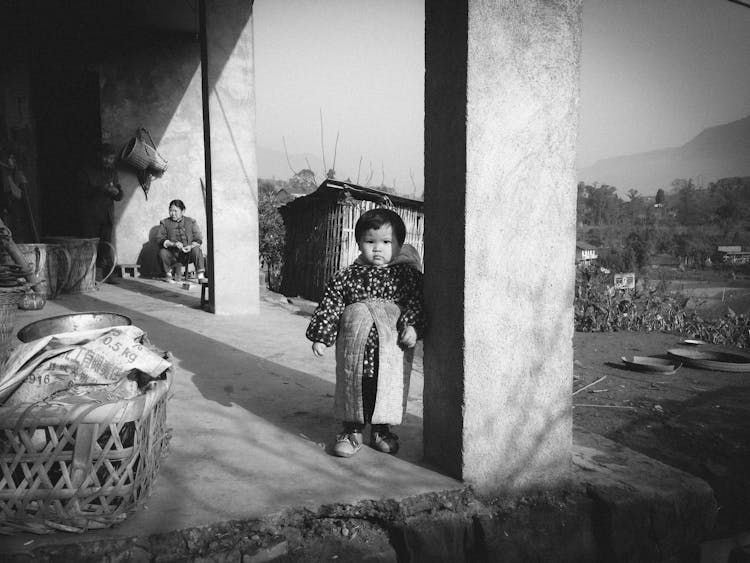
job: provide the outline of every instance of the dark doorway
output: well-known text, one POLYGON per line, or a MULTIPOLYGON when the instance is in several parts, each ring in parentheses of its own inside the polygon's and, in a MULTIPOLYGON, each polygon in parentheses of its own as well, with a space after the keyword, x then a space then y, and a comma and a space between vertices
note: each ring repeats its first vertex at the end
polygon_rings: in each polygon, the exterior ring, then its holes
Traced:
POLYGON ((54 69, 35 72, 32 81, 32 97, 36 122, 40 192, 41 225, 40 230, 43 235, 62 235, 83 236, 78 188, 76 178, 82 167, 97 161, 101 147, 101 127, 98 72, 87 70, 54 69))

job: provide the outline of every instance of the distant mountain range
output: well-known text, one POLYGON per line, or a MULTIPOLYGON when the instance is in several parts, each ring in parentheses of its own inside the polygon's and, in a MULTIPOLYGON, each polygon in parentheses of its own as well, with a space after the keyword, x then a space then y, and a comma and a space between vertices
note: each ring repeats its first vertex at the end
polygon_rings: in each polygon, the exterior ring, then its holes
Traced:
POLYGON ((625 156, 603 159, 588 167, 579 169, 578 174, 579 181, 615 186, 620 194, 624 194, 631 189, 636 189, 643 195, 654 195, 659 188, 668 188, 675 178, 692 178, 696 183, 705 185, 720 178, 736 176, 750 176, 750 116, 733 122, 705 129, 690 141, 679 147, 668 148, 625 156))
MULTIPOLYGON (((265 179, 276 179, 287 180, 293 176, 292 172, 283 151, 276 151, 259 145, 256 150, 258 169, 258 177, 265 179)), ((296 153, 289 155, 289 160, 294 170, 298 172, 302 169, 308 168, 308 163, 319 179, 323 177, 323 169, 322 160, 311 153, 296 153)))

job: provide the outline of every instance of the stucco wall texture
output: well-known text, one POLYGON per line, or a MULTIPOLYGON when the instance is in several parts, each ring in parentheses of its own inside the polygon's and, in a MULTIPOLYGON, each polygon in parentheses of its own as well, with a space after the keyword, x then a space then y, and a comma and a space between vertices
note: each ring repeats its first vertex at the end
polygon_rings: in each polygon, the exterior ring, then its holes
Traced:
POLYGON ((157 42, 137 41, 124 53, 100 65, 102 140, 123 147, 134 135, 139 127, 145 127, 150 133, 160 152, 168 161, 168 169, 162 176, 152 178, 147 200, 132 167, 120 164, 119 172, 124 194, 123 200, 115 205, 115 241, 119 263, 141 263, 144 274, 157 274, 159 270, 153 237, 160 220, 168 215, 168 204, 173 199, 182 199, 187 207, 185 213, 198 221, 204 233, 204 252, 206 252, 206 216, 201 181, 205 177, 200 74, 200 52, 198 42, 186 35, 176 35, 157 42))
POLYGON ((209 102, 210 122, 210 151, 212 164, 215 278, 215 313, 220 314, 258 313, 259 309, 259 257, 256 143, 252 3, 245 0, 215 0, 207 4, 208 78, 210 89, 209 102))
MULTIPOLYGON (((462 3, 466 20, 432 18, 431 11, 444 9, 443 2, 427 3, 427 39, 426 124, 437 113, 456 110, 443 104, 436 89, 465 79, 465 138, 455 135, 434 144, 448 155, 426 155, 427 203, 436 200, 426 233, 427 300, 432 322, 462 327, 459 357, 443 343, 426 344, 425 373, 425 456, 449 468, 451 455, 460 459, 460 477, 482 489, 520 489, 554 484, 567 476, 572 439, 571 406, 575 216, 575 154, 581 26, 581 0, 532 0, 527 2, 476 0, 462 3), (433 58, 430 49, 431 22, 444 26, 465 26, 466 45, 453 44, 455 53, 467 53, 463 61, 433 58), (447 403, 460 404, 461 449, 453 440, 447 445, 429 433, 455 424, 434 408, 447 403), (442 301, 453 299, 462 277, 464 286, 457 318, 441 318, 442 301), (450 152, 460 150, 465 140, 465 175, 459 181, 450 152), (445 238, 444 222, 457 222, 463 226, 460 236, 445 238), (444 206, 465 188, 463 208, 444 206), (429 248, 438 245, 442 247, 436 264, 429 248), (463 377, 462 386, 450 381, 463 377), (426 383, 434 375, 437 385, 426 383), (441 269, 452 274, 441 278, 441 269)), ((442 30, 442 37, 460 41, 461 33, 442 30)), ((426 145, 437 131, 426 128, 426 145)))

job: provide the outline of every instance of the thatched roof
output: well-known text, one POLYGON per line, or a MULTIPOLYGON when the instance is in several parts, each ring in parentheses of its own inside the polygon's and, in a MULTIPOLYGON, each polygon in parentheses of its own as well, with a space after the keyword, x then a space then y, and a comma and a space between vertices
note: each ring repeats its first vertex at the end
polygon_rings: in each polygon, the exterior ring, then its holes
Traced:
POLYGON ((599 248, 598 247, 582 241, 578 242, 576 242, 576 247, 577 249, 586 250, 596 250, 599 248))
POLYGON ((307 206, 317 201, 327 201, 336 200, 343 201, 347 199, 358 200, 365 200, 382 203, 389 201, 395 206, 411 208, 422 211, 424 207, 424 202, 357 185, 352 183, 335 180, 325 180, 315 191, 307 195, 297 198, 282 207, 290 209, 307 206))

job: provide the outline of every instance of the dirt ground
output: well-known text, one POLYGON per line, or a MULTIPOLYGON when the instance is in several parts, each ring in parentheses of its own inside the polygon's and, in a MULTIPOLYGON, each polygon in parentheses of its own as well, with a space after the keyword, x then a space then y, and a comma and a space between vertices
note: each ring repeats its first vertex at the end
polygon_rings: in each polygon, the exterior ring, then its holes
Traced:
MULTIPOLYGON (((574 339, 575 353, 573 409, 574 424, 603 435, 632 449, 704 479, 713 487, 719 507, 716 525, 711 537, 719 538, 750 529, 750 374, 707 370, 683 366, 672 375, 645 373, 626 369, 620 357, 665 355, 668 349, 685 347, 682 337, 659 333, 616 332, 612 333, 576 333, 574 339), (584 389, 601 377, 605 379, 584 389)), ((712 346, 700 349, 718 349, 712 346)))

